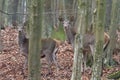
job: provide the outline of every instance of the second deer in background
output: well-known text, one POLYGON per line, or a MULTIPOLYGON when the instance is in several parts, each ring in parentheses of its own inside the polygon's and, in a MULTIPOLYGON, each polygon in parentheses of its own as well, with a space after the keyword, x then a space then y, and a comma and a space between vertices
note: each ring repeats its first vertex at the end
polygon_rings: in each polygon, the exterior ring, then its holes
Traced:
MULTIPOLYGON (((90 52, 93 58, 95 43, 95 36, 92 32, 90 33, 89 31, 87 34, 86 32, 83 36, 83 62, 84 66, 83 64, 84 68, 86 68, 86 62, 87 56, 90 52)), ((77 32, 77 28, 76 28, 72 26, 71 25, 71 21, 74 19, 70 20, 64 20, 63 18, 59 18, 60 22, 62 22, 64 30, 65 30, 68 42, 68 43, 72 44, 73 49, 74 48, 74 44, 75 36, 77 32)), ((104 42, 103 49, 104 51, 107 47, 110 41, 110 38, 108 34, 104 32, 104 42)))

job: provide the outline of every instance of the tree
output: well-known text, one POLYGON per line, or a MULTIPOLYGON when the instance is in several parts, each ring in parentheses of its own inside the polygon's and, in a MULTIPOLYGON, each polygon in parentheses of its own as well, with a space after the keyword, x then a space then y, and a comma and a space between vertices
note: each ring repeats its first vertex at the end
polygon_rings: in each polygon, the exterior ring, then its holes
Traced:
POLYGON ((111 14, 112 12, 111 16, 111 20, 110 29, 110 39, 111 39, 108 52, 107 55, 107 59, 108 65, 112 65, 113 64, 112 55, 114 50, 116 46, 115 44, 116 42, 116 33, 117 27, 119 23, 119 16, 118 18, 119 14, 119 9, 118 11, 119 7, 119 4, 118 4, 120 1, 118 0, 113 0, 112 3, 112 9, 111 14))
POLYGON ((29 79, 32 80, 40 80, 40 56, 39 52, 40 54, 41 42, 41 37, 42 23, 42 18, 43 10, 42 12, 43 4, 42 6, 43 2, 42 1, 44 0, 29 0, 30 4, 29 3, 30 7, 29 18, 30 23, 29 21, 30 26, 29 24, 30 28, 30 36, 29 45, 30 43, 29 47, 29 51, 28 62, 29 67, 28 65, 29 79))
POLYGON ((18 6, 17 10, 18 8, 17 12, 19 12, 17 15, 18 22, 20 23, 24 23, 25 22, 26 14, 25 16, 27 9, 26 5, 27 7, 26 0, 19 0, 18 6))
POLYGON ((105 24, 105 29, 109 29, 111 21, 111 14, 112 4, 112 0, 106 0, 106 11, 105 24))
POLYGON ((77 32, 79 33, 76 34, 75 41, 74 46, 75 44, 74 49, 74 55, 73 70, 71 80, 81 80, 82 78, 81 79, 82 76, 82 72, 81 74, 82 68, 82 61, 83 63, 82 59, 83 47, 83 36, 85 32, 84 27, 84 17, 85 19, 84 10, 84 5, 85 7, 84 2, 83 0, 78 0, 79 4, 78 15, 78 19, 79 23, 77 28, 77 32))
MULTIPOLYGON (((4 13, 5 11, 7 13, 8 11, 9 6, 8 8, 9 0, 4 0, 4 9, 3 7, 4 13)), ((6 14, 2 15, 4 16, 3 20, 4 18, 4 25, 7 25, 8 23, 8 14, 6 14)))
POLYGON ((92 5, 91 7, 92 3, 92 0, 85 0, 85 32, 88 32, 90 27, 89 26, 91 25, 92 21, 92 9, 91 11, 92 5))
MULTIPOLYGON (((3 47, 1 37, 1 29, 4 28, 4 23, 3 14, 4 13, 0 12, 0 54, 1 52, 3 47)), ((4 5, 5 7, 4 2, 6 1, 2 0, 0 2, 1 3, 0 10, 3 11, 4 9, 4 5)))
POLYGON ((105 0, 97 0, 97 12, 96 21, 97 19, 96 24, 96 28, 95 41, 96 39, 95 45, 96 49, 95 47, 95 52, 93 56, 93 62, 92 75, 91 80, 101 80, 102 62, 103 48, 103 44, 104 38, 103 34, 104 32, 104 28, 105 14, 105 0))
MULTIPOLYGON (((2 50, 2 45, 1 45, 1 26, 3 25, 1 24, 2 18, 0 17, 0 54, 2 50)), ((0 3, 2 3, 3 0, 0 1, 0 3)), ((2 6, 0 6, 0 11, 2 6)), ((0 15, 2 15, 2 13, 0 12, 0 15)), ((0 4, 1 5, 1 4, 0 4)))
POLYGON ((17 16, 16 11, 17 13, 18 9, 19 0, 14 0, 12 4, 12 7, 14 15, 12 15, 12 22, 13 26, 17 26, 17 16))

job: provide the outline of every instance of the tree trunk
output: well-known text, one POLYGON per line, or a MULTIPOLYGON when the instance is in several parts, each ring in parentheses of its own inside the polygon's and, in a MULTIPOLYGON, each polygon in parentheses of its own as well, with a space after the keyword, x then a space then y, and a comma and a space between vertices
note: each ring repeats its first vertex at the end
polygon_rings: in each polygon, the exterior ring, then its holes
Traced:
POLYGON ((92 0, 86 0, 85 3, 85 32, 86 32, 90 31, 87 29, 91 28, 89 27, 92 22, 91 23, 92 19, 92 12, 91 14, 92 11, 90 9, 92 4, 92 0))
POLYGON ((63 5, 62 4, 63 9, 63 13, 64 19, 67 19, 67 13, 65 4, 65 0, 61 0, 61 1, 63 5))
POLYGON ((18 24, 17 23, 17 16, 16 11, 17 13, 18 9, 19 0, 14 0, 13 3, 13 8, 12 6, 14 15, 12 15, 12 23, 15 28, 18 24))
POLYGON ((79 20, 78 24, 79 23, 77 28, 77 32, 78 32, 76 35, 75 42, 74 51, 74 55, 73 70, 71 80, 82 80, 82 77, 81 79, 82 76, 82 72, 81 74, 82 68, 82 58, 83 54, 82 56, 83 42, 83 36, 85 32, 84 27, 83 29, 84 25, 84 20, 85 16, 83 12, 85 10, 81 7, 84 5, 82 5, 84 1, 80 0, 79 1, 79 5, 80 9, 78 9, 79 14, 78 15, 78 22, 79 20))
MULTIPOLYGON (((1 14, 0 19, 0 27, 2 28, 6 27, 4 25, 4 20, 5 16, 4 18, 4 13, 0 12, 0 16, 1 14)), ((1 2, 0 10, 3 11, 4 11, 5 4, 5 0, 1 0, 0 4, 1 2)))
POLYGON ((82 44, 82 39, 83 35, 77 34, 77 36, 75 40, 75 44, 74 53, 74 57, 73 68, 71 80, 81 80, 82 73, 81 72, 81 68, 82 64, 81 66, 82 60, 82 47, 83 49, 82 44), (81 41, 81 42, 80 43, 80 41, 81 41))
POLYGON ((104 37, 103 33, 104 35, 104 28, 105 14, 105 0, 98 0, 97 5, 97 17, 96 21, 97 19, 96 24, 96 32, 95 36, 96 34, 95 39, 96 41, 95 46, 96 46, 94 55, 93 56, 93 62, 92 75, 91 80, 101 80, 102 62, 103 48, 104 37))
POLYGON ((91 31, 94 32, 95 32, 96 20, 96 0, 92 0, 92 10, 91 8, 92 14, 92 26, 91 24, 92 28, 91 31))
MULTIPOLYGON (((3 17, 3 13, 0 12, 0 54, 1 52, 3 47, 1 37, 1 28, 4 28, 4 23, 3 19, 4 21, 3 17)), ((2 4, 6 1, 2 0, 0 2, 0 10, 4 11, 3 10, 4 4, 2 4)))
POLYGON ((20 0, 18 6, 18 10, 17 11, 21 13, 23 13, 21 14, 16 15, 18 16, 17 19, 18 17, 18 22, 22 24, 25 22, 25 16, 27 15, 21 15, 26 13, 25 12, 27 7, 25 6, 26 4, 26 0, 20 0))
POLYGON ((119 19, 118 15, 119 17, 119 9, 118 11, 119 7, 118 8, 119 3, 118 0, 113 0, 112 5, 112 9, 111 14, 112 12, 111 16, 111 20, 110 33, 110 39, 111 39, 108 51, 107 55, 107 59, 108 65, 112 65, 113 63, 112 56, 114 48, 115 50, 116 44, 115 46, 116 40, 116 35, 117 37, 116 32, 119 21, 118 17, 119 19))
POLYGON ((57 27, 57 18, 56 14, 59 14, 57 13, 56 13, 57 7, 56 3, 57 5, 57 0, 52 0, 51 4, 53 13, 52 16, 53 14, 53 26, 56 27, 57 27))
POLYGON ((29 45, 30 43, 29 48, 28 64, 29 66, 28 65, 29 79, 32 80, 39 80, 41 79, 40 70, 41 65, 40 64, 40 59, 41 53, 40 55, 41 43, 41 37, 42 23, 42 17, 43 13, 42 9, 43 5, 42 1, 44 0, 30 0, 28 1, 32 3, 28 4, 30 5, 30 11, 29 15, 30 20, 29 24, 30 23, 29 27, 30 25, 30 32, 31 30, 30 34, 30 38, 29 42, 30 40, 29 45))
POLYGON ((109 29, 111 21, 111 14, 112 4, 112 0, 106 0, 106 11, 105 24, 105 29, 109 29))
MULTIPOLYGON (((4 12, 6 12, 7 14, 8 10, 8 5, 9 1, 8 0, 4 0, 4 10, 3 8, 4 12)), ((4 25, 6 26, 8 23, 8 15, 4 14, 4 25)))

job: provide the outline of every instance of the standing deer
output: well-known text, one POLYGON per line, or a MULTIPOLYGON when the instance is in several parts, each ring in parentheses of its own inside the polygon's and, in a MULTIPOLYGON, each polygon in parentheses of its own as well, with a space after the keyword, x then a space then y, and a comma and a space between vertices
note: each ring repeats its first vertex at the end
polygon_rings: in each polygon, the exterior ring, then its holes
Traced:
MULTIPOLYGON (((57 61, 56 54, 58 50, 57 44, 56 40, 55 40, 51 38, 46 38, 48 39, 42 39, 41 42, 42 46, 40 50, 41 50, 41 58, 44 58, 45 57, 48 63, 49 71, 50 74, 51 72, 51 68, 53 62, 56 66, 58 70, 59 67, 60 69, 60 67, 57 61)), ((22 54, 25 58, 25 61, 24 68, 25 70, 28 63, 28 56, 29 50, 28 52, 29 42, 29 38, 26 37, 26 35, 25 31, 21 28, 19 28, 18 31, 19 31, 18 34, 18 40, 20 41, 18 41, 20 49, 20 52, 22 52, 22 54)))
MULTIPOLYGON (((87 56, 90 52, 93 58, 94 49, 95 45, 95 35, 94 34, 89 32, 90 33, 85 33, 83 36, 83 65, 86 70, 86 62, 87 56)), ((59 18, 59 20, 63 23, 63 27, 65 31, 67 37, 68 43, 72 44, 72 47, 74 47, 74 44, 75 36, 77 32, 76 28, 72 26, 71 25, 71 19, 70 21, 68 20, 64 20, 63 18, 59 18)), ((104 32, 104 42, 103 49, 104 51, 107 47, 109 43, 110 39, 109 35, 108 34, 104 32)))

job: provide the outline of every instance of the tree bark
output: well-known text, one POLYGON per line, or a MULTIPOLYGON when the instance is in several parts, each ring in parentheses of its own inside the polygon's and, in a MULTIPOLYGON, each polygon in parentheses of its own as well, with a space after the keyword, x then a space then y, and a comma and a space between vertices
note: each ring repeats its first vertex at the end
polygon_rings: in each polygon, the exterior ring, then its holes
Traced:
POLYGON ((97 19, 96 24, 96 29, 95 40, 96 40, 95 45, 96 49, 95 47, 95 52, 93 56, 93 62, 92 75, 91 80, 101 80, 102 66, 102 61, 103 49, 104 35, 104 28, 105 14, 105 0, 96 0, 98 1, 97 4, 97 15, 96 19, 97 17, 96 21, 97 19))
POLYGON ((12 14, 12 22, 13 26, 17 27, 16 26, 18 25, 17 20, 17 16, 16 11, 17 13, 18 9, 19 0, 14 0, 13 3, 13 7, 12 7, 14 14, 13 16, 12 14))
MULTIPOLYGON (((1 37, 1 28, 4 28, 4 23, 3 19, 4 21, 3 17, 3 13, 0 12, 0 54, 3 48, 1 37)), ((4 11, 3 10, 5 5, 4 6, 4 2, 6 1, 2 0, 0 2, 0 10, 4 11)))
POLYGON ((39 80, 41 79, 40 70, 41 65, 40 64, 40 59, 41 53, 40 55, 41 43, 41 37, 42 23, 42 16, 43 14, 42 9, 43 5, 42 1, 44 0, 28 0, 31 2, 31 6, 29 3, 30 7, 30 11, 29 15, 30 13, 29 19, 30 17, 30 23, 29 21, 30 25, 29 24, 30 28, 30 36, 29 45, 30 43, 29 48, 28 64, 29 66, 28 65, 29 79, 32 80, 39 80))
POLYGON ((82 45, 82 41, 80 44, 80 42, 82 39, 83 35, 77 34, 77 36, 75 40, 75 44, 74 53, 74 57, 73 68, 71 80, 81 80, 82 73, 81 72, 81 68, 82 64, 81 66, 82 60, 82 47, 83 49, 82 45))
POLYGON ((81 74, 82 68, 82 61, 83 63, 82 58, 83 54, 82 56, 83 50, 82 51, 83 47, 83 36, 85 32, 84 27, 83 29, 84 25, 84 20, 85 16, 83 12, 84 12, 84 9, 82 7, 84 6, 82 5, 84 1, 80 0, 79 1, 79 7, 78 11, 79 13, 77 17, 78 17, 79 25, 78 23, 76 38, 75 36, 75 41, 74 46, 75 44, 74 49, 74 57, 73 68, 71 80, 82 80, 82 72, 81 74))
POLYGON ((119 1, 117 0, 113 0, 112 5, 112 9, 111 14, 112 12, 111 16, 111 20, 110 31, 110 39, 111 39, 109 47, 107 54, 107 61, 108 65, 112 65, 113 64, 112 55, 114 50, 116 46, 116 44, 115 46, 117 36, 116 32, 119 21, 119 16, 118 18, 119 14, 119 9, 118 11, 119 7, 119 1))
POLYGON ((105 29, 109 29, 110 28, 111 18, 111 14, 112 4, 112 0, 106 0, 106 11, 105 24, 105 29))
POLYGON ((85 3, 85 32, 88 32, 90 27, 89 27, 92 22, 92 11, 89 9, 93 7, 91 7, 92 3, 92 0, 86 0, 85 3))

